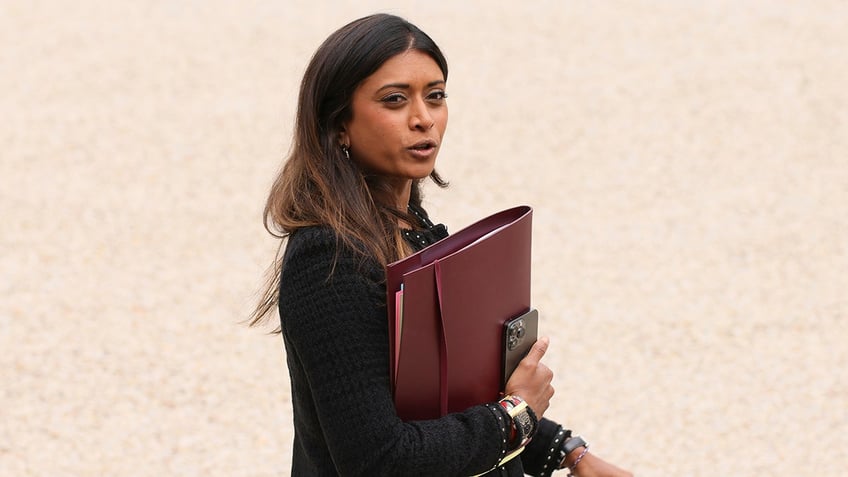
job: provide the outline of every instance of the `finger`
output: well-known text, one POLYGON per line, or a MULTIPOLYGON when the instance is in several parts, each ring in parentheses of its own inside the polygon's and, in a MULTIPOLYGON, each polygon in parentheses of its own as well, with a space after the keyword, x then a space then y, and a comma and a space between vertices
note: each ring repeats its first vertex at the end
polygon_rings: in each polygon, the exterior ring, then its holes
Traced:
POLYGON ((535 342, 528 353, 525 359, 535 364, 539 362, 546 352, 548 348, 549 344, 549 337, 542 337, 535 342))
POLYGON ((547 366, 543 363, 539 362, 536 368, 536 373, 543 379, 544 383, 549 385, 553 380, 554 374, 552 370, 547 366))

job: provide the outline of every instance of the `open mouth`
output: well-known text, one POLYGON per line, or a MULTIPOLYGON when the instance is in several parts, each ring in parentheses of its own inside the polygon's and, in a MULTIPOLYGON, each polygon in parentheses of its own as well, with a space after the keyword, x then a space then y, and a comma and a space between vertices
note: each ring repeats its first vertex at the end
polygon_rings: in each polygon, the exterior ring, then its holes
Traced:
POLYGON ((436 143, 432 141, 424 141, 417 143, 408 149, 419 151, 427 151, 432 149, 436 147, 436 143))

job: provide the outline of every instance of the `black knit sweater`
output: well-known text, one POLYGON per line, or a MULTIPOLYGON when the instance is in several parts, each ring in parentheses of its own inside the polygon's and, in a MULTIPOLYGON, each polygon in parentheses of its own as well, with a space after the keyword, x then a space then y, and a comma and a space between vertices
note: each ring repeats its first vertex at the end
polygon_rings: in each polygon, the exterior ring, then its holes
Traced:
MULTIPOLYGON (((285 253, 279 299, 281 324, 291 382, 295 434, 292 464, 292 476, 470 476, 492 469, 503 452, 502 434, 494 413, 482 404, 435 420, 403 422, 396 415, 390 388, 388 335, 384 269, 374 261, 361 258, 344 246, 328 228, 312 227, 295 231, 289 238, 285 253)), ((526 472, 539 476, 553 438, 560 426, 543 418, 538 434, 519 459, 513 460, 488 475, 521 476, 526 472)), ((435 239, 429 234, 424 234, 428 241, 435 239)))

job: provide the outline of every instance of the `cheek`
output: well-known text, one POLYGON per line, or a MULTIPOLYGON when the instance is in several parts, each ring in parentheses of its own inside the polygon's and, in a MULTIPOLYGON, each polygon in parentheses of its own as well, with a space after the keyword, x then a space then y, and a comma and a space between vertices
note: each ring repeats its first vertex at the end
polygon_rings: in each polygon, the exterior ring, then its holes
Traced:
POLYGON ((448 115, 446 111, 445 112, 441 117, 440 117, 436 119, 437 126, 436 126, 439 130, 440 137, 444 136, 448 122, 448 115))
POLYGON ((359 127, 352 130, 352 141, 358 141, 362 147, 366 145, 372 147, 379 146, 379 143, 391 138, 395 135, 397 126, 390 116, 384 113, 376 112, 365 112, 360 117, 359 127))

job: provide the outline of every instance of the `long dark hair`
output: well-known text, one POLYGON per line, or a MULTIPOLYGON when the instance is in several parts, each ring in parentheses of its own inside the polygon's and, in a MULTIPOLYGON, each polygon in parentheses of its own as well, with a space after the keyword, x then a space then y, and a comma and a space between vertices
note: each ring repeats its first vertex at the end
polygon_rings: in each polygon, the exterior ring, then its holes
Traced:
MULTIPOLYGON (((274 236, 283 239, 300 228, 318 225, 330 227, 347 247, 384 265, 403 256, 406 251, 400 236, 398 217, 413 225, 416 221, 389 199, 389 185, 382 177, 367 174, 344 155, 339 142, 343 124, 352 117, 351 102, 353 93, 362 81, 374 73, 390 58, 410 50, 422 51, 437 63, 446 81, 448 74, 447 62, 437 45, 426 33, 402 18, 386 14, 376 14, 353 21, 330 35, 313 55, 301 83, 293 142, 290 154, 283 168, 274 181, 264 211, 265 229, 274 236)), ((263 295, 249 320, 250 326, 264 321, 277 305, 279 283, 283 260, 281 240, 280 248, 269 271, 263 295)), ((410 203, 419 207, 421 202, 421 180, 413 180, 410 203)), ((434 170, 429 177, 442 188, 447 185, 434 170)))

